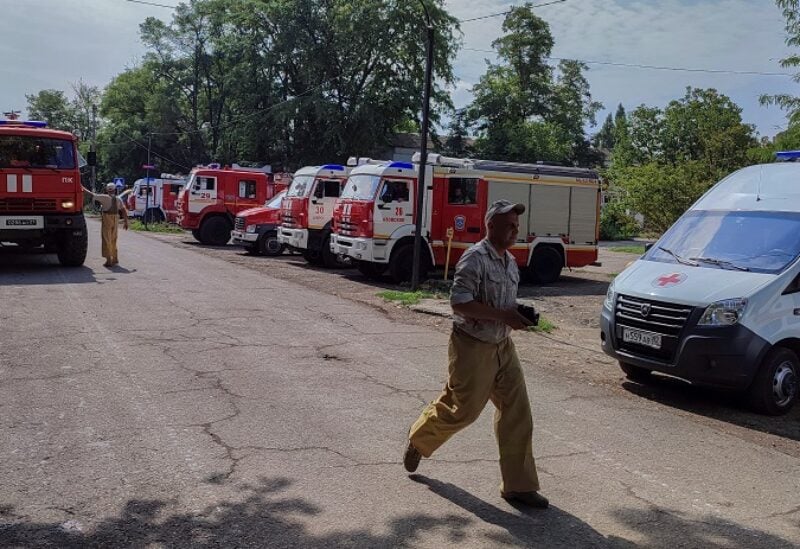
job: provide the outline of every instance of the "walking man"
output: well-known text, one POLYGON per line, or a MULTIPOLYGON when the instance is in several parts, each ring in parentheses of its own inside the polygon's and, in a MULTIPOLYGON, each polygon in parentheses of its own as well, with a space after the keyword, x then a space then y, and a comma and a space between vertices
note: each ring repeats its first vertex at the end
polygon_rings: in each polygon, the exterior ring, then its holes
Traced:
POLYGON ((477 419, 490 399, 496 407, 494 423, 499 450, 502 481, 500 490, 502 498, 538 508, 547 508, 548 500, 537 492, 540 488, 532 448, 532 417, 523 372, 510 334, 513 329, 525 329, 532 324, 517 311, 516 299, 520 274, 514 259, 508 250, 516 242, 519 229, 518 216, 526 211, 524 206, 500 199, 491 205, 485 217, 487 236, 464 253, 456 267, 450 301, 454 314, 454 323, 449 344, 449 377, 444 389, 438 398, 426 407, 411 428, 404 460, 405 470, 412 472, 416 470, 422 457, 428 457, 453 435, 477 419))
POLYGON ((117 195, 116 187, 114 183, 108 183, 106 186, 106 194, 95 194, 84 187, 84 192, 92 196, 93 200, 99 203, 101 207, 101 251, 102 255, 106 260, 104 264, 105 267, 111 267, 119 264, 118 255, 117 243, 118 231, 118 219, 122 218, 124 229, 128 231, 128 213, 122 201, 117 195))

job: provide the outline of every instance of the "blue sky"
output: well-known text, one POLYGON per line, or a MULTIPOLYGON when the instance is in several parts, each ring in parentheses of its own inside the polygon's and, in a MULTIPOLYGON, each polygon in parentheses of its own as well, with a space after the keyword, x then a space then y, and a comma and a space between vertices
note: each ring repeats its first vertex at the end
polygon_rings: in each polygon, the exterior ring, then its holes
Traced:
MULTIPOLYGON (((791 52, 784 44, 783 18, 772 0, 641 1, 621 0, 568 0, 562 3, 540 8, 535 11, 550 24, 555 41, 553 56, 610 62, 696 68, 783 72, 777 61, 791 52)), ((136 64, 145 51, 138 39, 138 24, 151 14, 168 20, 171 10, 130 3, 123 0, 0 0, 4 20, 0 43, 0 110, 25 109, 24 95, 45 88, 66 89, 80 78, 91 84, 103 86, 117 73, 136 64)), ((729 96, 743 108, 744 121, 755 124, 760 134, 770 136, 786 127, 786 117, 779 109, 760 107, 757 97, 762 93, 800 93, 800 86, 787 77, 697 73, 638 69, 591 64, 587 75, 595 98, 613 111, 621 101, 629 110, 641 104, 663 106, 672 99, 682 96, 686 86, 712 87, 729 96)), ((454 65, 459 81, 452 94, 457 107, 469 102, 471 85, 477 82, 492 54, 470 50, 491 50, 491 41, 501 34, 502 17, 463 24, 464 48, 454 65)), ((506 10, 512 3, 493 0, 446 0, 452 14, 463 19, 506 10)), ((166 4, 176 4, 178 0, 154 0, 166 4)))

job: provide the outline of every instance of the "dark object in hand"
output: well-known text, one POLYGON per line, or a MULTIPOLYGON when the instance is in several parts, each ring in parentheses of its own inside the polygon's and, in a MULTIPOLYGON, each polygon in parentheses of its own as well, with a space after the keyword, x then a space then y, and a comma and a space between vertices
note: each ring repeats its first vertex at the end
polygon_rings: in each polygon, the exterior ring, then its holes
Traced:
POLYGON ((533 326, 537 326, 539 322, 539 315, 536 311, 535 308, 524 304, 518 304, 517 311, 530 322, 531 322, 533 326))

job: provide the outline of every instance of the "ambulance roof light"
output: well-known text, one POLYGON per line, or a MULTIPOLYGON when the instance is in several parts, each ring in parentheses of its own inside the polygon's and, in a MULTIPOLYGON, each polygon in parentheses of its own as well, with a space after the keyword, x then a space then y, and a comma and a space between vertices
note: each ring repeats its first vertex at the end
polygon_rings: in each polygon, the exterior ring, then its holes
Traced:
POLYGON ((778 160, 787 161, 797 161, 800 157, 800 150, 791 150, 789 151, 781 151, 775 152, 775 155, 778 160))
POLYGON ((25 126, 37 128, 43 128, 47 127, 47 122, 43 121, 28 121, 6 120, 0 120, 0 125, 19 126, 25 126))

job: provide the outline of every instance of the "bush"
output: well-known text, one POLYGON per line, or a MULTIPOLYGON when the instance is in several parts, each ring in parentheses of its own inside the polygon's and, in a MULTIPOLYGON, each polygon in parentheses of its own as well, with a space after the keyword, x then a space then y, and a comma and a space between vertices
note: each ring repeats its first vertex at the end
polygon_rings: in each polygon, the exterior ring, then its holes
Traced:
POLYGON ((640 229, 635 219, 627 213, 625 206, 622 202, 612 202, 604 206, 601 213, 600 224, 600 240, 622 240, 629 239, 637 235, 640 229))

